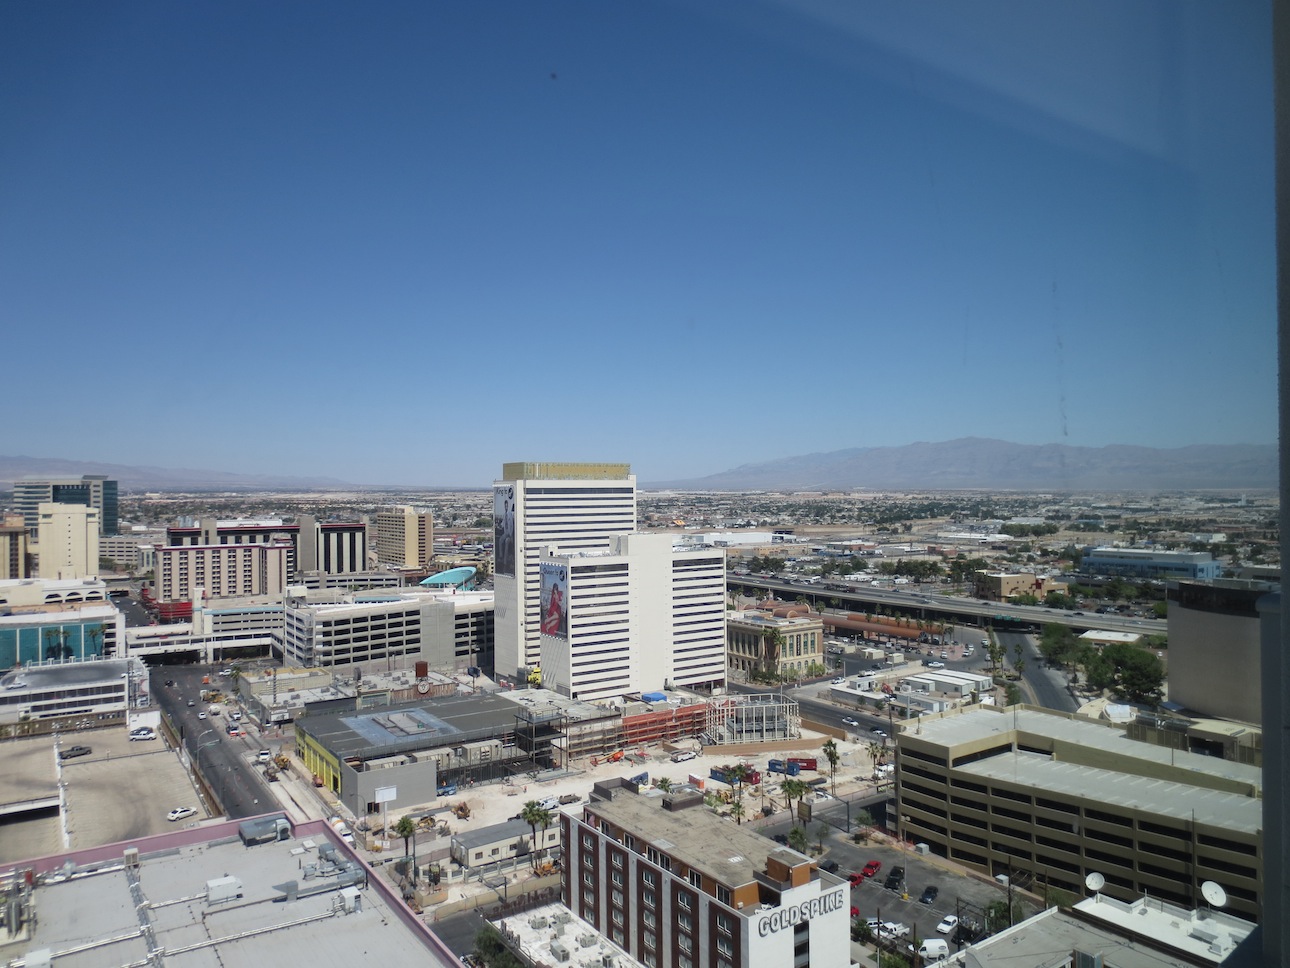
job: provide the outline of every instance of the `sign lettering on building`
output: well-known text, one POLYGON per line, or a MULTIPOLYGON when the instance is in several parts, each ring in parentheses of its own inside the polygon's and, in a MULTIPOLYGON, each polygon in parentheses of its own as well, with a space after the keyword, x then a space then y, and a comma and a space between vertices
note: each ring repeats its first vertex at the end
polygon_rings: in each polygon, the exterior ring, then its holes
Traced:
POLYGON ((760 918, 758 922, 758 930, 761 937, 766 937, 786 928, 791 928, 804 921, 811 920, 818 916, 835 911, 843 907, 844 900, 842 891, 838 891, 811 899, 800 904, 780 908, 760 918))

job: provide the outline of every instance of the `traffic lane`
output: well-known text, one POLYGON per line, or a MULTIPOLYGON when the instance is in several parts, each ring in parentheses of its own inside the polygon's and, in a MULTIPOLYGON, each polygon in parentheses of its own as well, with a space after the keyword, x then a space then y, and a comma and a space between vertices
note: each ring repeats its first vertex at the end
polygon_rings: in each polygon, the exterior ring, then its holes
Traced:
POLYGON ((1014 655, 1013 649, 1017 641, 1021 643, 1025 660, 1022 677, 1031 691, 1037 704, 1043 707, 1065 712, 1076 712, 1080 704, 1071 693, 1064 673, 1060 670, 1050 668, 1041 654, 1033 637, 1009 633, 1000 635, 1000 642, 1006 646, 1009 656, 1014 655))
POLYGON ((215 792, 229 817, 235 819, 262 813, 274 802, 258 771, 245 758, 250 743, 237 743, 227 733, 228 722, 224 716, 212 717, 208 714, 209 704, 202 701, 201 691, 219 687, 202 681, 208 677, 215 683, 217 677, 208 666, 158 666, 155 671, 164 683, 160 691, 163 705, 182 732, 184 743, 203 777, 215 792), (174 682, 174 686, 163 686, 166 680, 174 682), (205 712, 207 719, 199 718, 205 712))

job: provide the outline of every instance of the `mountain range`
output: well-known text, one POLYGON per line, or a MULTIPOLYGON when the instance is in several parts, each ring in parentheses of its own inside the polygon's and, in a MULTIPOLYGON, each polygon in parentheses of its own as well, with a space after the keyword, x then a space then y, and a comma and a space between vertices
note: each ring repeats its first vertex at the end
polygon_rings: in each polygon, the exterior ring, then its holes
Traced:
POLYGON ((1057 444, 1031 445, 981 438, 964 438, 941 442, 921 442, 895 447, 861 447, 749 464, 698 479, 652 483, 648 487, 687 490, 745 490, 804 491, 870 489, 881 490, 1152 490, 1275 489, 1278 485, 1278 448, 1271 444, 1196 445, 1167 449, 1130 445, 1080 447, 1057 444))
MULTIPOLYGON (((1115 490, 1120 491, 1275 489, 1278 485, 1278 450, 1275 444, 1197 445, 1168 449, 1131 445, 1080 447, 1057 444, 1031 445, 981 438, 963 438, 940 442, 921 442, 892 447, 861 447, 753 463, 701 478, 641 483, 642 489, 740 491, 931 490, 1010 490, 1035 491, 1115 490)), ((358 485, 335 478, 242 474, 220 471, 137 466, 60 459, 0 456, 0 488, 26 477, 78 477, 84 474, 103 474, 117 480, 123 490, 192 491, 377 489, 379 485, 358 485)))

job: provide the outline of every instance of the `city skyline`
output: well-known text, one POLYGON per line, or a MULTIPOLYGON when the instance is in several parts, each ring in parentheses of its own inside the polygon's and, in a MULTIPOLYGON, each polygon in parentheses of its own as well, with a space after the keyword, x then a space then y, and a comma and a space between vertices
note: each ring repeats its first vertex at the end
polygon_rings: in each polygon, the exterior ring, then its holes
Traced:
POLYGON ((35 456, 430 486, 487 485, 508 459, 629 460, 641 481, 694 478, 784 456, 974 436, 1079 446, 1276 442, 1270 9, 1266 6, 979 3, 890 8, 881 4, 545 5, 480 9, 392 3, 360 11, 340 5, 11 4, 0 9, 0 96, 11 136, 0 150, 0 315, 11 344, 10 386, 29 419, 11 425, 6 450, 35 456))

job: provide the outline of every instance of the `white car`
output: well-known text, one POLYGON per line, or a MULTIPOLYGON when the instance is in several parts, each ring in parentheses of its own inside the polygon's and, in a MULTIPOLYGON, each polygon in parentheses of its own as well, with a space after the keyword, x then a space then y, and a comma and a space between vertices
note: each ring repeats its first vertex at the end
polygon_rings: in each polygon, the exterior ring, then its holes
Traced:
POLYGON ((172 809, 167 816, 168 821, 175 822, 196 815, 197 811, 194 808, 186 807, 172 809))
POLYGON ((937 932, 944 934, 951 934, 958 925, 959 918, 955 915, 946 915, 936 927, 937 932))
POLYGON ((831 680, 831 684, 836 685, 840 685, 845 683, 845 677, 836 677, 831 680))
POLYGON ((910 930, 908 926, 897 922, 885 922, 880 925, 878 932, 879 937, 886 938, 900 938, 908 935, 910 930))
POLYGON ((941 669, 945 668, 945 663, 940 661, 932 661, 927 663, 927 667, 931 669, 941 669))
POLYGON ((857 727, 860 725, 858 720, 851 717, 844 717, 842 721, 845 724, 849 726, 857 727))
POLYGON ((257 757, 257 761, 262 763, 269 762, 272 758, 272 752, 268 749, 262 749, 258 751, 257 757))
POLYGON ((198 713, 198 720, 207 720, 207 713, 203 711, 198 713))
POLYGON ((130 732, 129 737, 130 741, 142 741, 155 740, 157 736, 156 732, 152 729, 148 727, 142 727, 134 729, 130 732))
POLYGON ((675 763, 685 762, 697 758, 698 754, 694 751, 684 750, 673 753, 670 760, 675 763))

